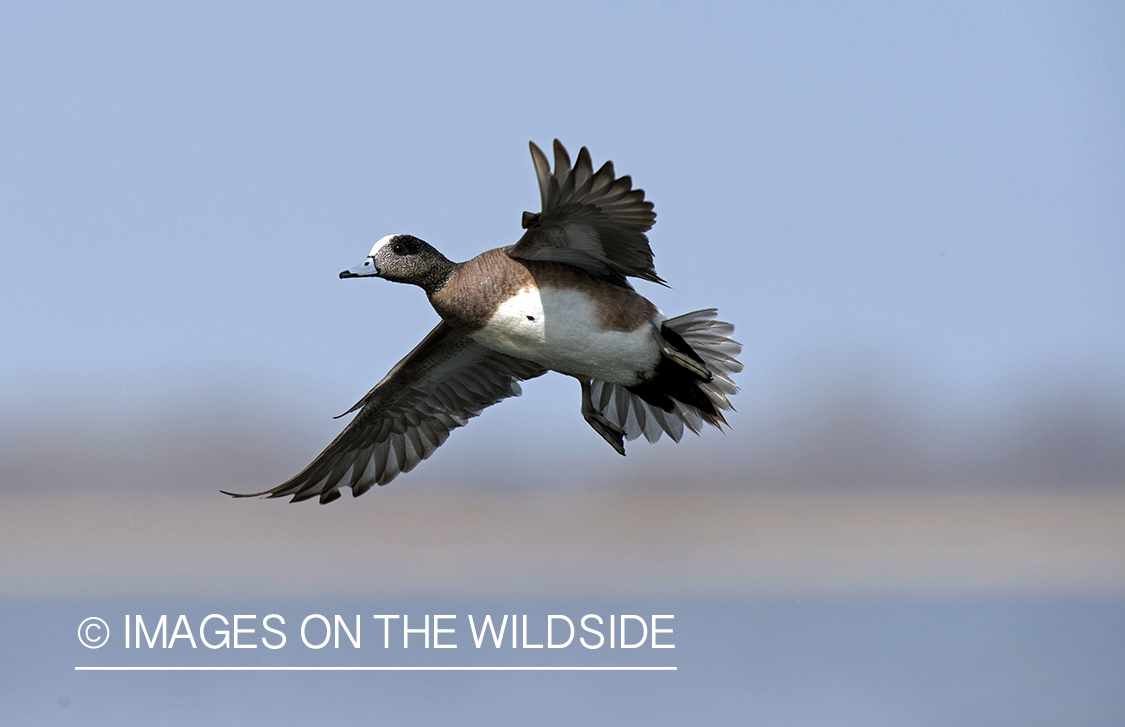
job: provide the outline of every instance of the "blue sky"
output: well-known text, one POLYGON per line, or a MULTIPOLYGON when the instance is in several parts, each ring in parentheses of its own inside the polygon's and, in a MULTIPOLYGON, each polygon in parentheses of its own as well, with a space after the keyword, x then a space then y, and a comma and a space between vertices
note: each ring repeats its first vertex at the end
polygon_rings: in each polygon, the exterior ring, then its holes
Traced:
MULTIPOLYGON (((212 406, 249 407, 328 437, 340 426, 327 417, 349 407, 430 329, 436 318, 419 290, 377 281, 338 281, 384 233, 410 231, 457 260, 518 239, 520 212, 539 208, 527 140, 590 147, 595 163, 610 159, 655 201, 658 221, 651 235, 658 271, 673 287, 637 286, 669 315, 716 305, 746 346, 739 409, 769 413, 833 381, 875 380, 959 418, 1002 403, 1024 388, 1081 385, 1120 399, 1125 369, 1125 43, 1125 15, 1116 4, 626 4, 512 5, 207 3, 90 5, 40 3, 8 7, 0 36, 0 231, 6 281, 0 289, 0 399, 10 419, 81 410, 107 417, 212 406)), ((579 418, 577 385, 556 377, 526 385, 524 402, 506 402, 480 437, 537 437, 529 418, 548 416, 591 453, 604 447, 579 418)))

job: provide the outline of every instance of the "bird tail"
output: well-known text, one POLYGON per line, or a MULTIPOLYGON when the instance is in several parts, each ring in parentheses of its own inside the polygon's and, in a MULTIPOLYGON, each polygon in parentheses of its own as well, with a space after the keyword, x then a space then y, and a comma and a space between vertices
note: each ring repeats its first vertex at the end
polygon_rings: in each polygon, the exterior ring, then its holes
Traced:
POLYGON ((719 428, 727 423, 721 412, 733 409, 728 397, 739 391, 731 376, 744 368, 736 358, 743 346, 729 337, 734 331, 733 324, 717 320, 717 309, 704 309, 662 321, 661 334, 672 347, 704 366, 711 375, 710 380, 703 380, 686 368, 668 358, 662 359, 652 380, 635 386, 626 386, 597 380, 591 381, 590 402, 595 409, 625 432, 625 438, 631 441, 642 435, 650 442, 656 442, 665 432, 677 443, 682 437, 684 426, 698 435, 704 422, 719 428))

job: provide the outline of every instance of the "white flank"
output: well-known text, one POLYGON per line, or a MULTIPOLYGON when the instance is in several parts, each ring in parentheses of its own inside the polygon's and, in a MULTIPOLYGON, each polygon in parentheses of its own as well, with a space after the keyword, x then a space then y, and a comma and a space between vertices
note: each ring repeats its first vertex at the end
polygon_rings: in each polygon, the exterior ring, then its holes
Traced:
POLYGON ((604 330, 601 326, 593 302, 581 291, 553 288, 523 290, 502 304, 485 327, 472 336, 483 345, 510 355, 530 360, 557 371, 625 385, 637 384, 639 373, 651 373, 659 358, 659 347, 647 322, 633 331, 604 330))

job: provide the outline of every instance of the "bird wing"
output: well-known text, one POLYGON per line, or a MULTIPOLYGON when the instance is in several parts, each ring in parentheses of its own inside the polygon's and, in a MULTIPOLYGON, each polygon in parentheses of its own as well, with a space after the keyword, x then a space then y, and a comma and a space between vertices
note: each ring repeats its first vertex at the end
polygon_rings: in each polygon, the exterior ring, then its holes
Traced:
POLYGON ((490 350, 441 322, 356 405, 345 414, 360 408, 360 412, 336 438, 310 465, 290 480, 270 490, 248 494, 227 493, 240 498, 267 495, 272 498, 293 495, 292 502, 318 497, 322 505, 340 497, 339 487, 351 487, 353 496, 360 496, 374 484, 385 485, 401 472, 408 472, 446 441, 452 429, 463 426, 488 406, 521 393, 518 381, 534 378, 546 372, 540 365, 490 350))
POLYGON ((607 162, 594 173, 588 149, 582 148, 573 167, 563 144, 554 140, 555 169, 552 174, 546 155, 532 142, 530 147, 541 193, 542 211, 536 214, 525 212, 522 223, 527 232, 507 252, 512 258, 558 262, 572 265, 621 285, 627 285, 624 278, 632 276, 663 284, 663 280, 656 275, 651 248, 645 233, 654 225, 655 215, 652 203, 645 200, 643 189, 633 189, 630 176, 615 178, 612 162, 607 162))

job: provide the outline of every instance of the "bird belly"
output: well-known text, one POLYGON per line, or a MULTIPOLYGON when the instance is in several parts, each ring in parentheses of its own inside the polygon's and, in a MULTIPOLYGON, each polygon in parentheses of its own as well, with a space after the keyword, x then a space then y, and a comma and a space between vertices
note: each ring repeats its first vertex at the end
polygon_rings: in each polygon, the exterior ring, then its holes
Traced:
POLYGON ((660 350, 649 323, 645 322, 631 330, 617 330, 607 327, 598 313, 595 300, 580 290, 532 287, 522 290, 501 304, 481 329, 471 335, 476 341, 490 348, 515 357, 531 360, 543 366, 562 373, 632 386, 654 370, 660 358, 660 350))

